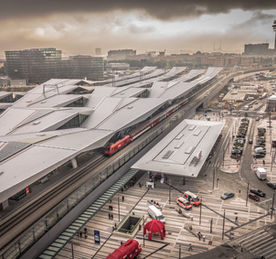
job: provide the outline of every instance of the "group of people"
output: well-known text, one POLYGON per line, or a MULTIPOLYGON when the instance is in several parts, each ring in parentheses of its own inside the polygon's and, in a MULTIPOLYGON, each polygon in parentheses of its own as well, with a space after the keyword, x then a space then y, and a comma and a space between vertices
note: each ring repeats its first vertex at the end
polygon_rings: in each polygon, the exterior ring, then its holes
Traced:
POLYGON ((86 240, 87 238, 88 233, 87 228, 84 228, 83 232, 81 229, 78 233, 78 235, 81 239, 84 235, 84 237, 86 240))

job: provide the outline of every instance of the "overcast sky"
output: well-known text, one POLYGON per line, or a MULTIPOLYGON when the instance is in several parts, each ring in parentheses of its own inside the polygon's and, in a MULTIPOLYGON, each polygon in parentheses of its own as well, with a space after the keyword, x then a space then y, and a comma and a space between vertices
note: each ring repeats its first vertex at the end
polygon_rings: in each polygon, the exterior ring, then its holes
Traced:
POLYGON ((242 52, 244 43, 254 43, 267 42, 273 45, 274 35, 271 26, 273 21, 276 17, 276 1, 256 0, 235 0, 229 1, 217 0, 213 1, 199 0, 172 0, 168 1, 156 0, 100 0, 13 0, 1 0, 0 15, 0 56, 6 50, 39 47, 55 47, 63 50, 63 54, 93 54, 95 48, 100 47, 105 54, 109 49, 134 48, 140 53, 152 50, 166 50, 170 53, 179 53, 193 52, 197 50, 206 51, 221 50, 229 52, 242 52))

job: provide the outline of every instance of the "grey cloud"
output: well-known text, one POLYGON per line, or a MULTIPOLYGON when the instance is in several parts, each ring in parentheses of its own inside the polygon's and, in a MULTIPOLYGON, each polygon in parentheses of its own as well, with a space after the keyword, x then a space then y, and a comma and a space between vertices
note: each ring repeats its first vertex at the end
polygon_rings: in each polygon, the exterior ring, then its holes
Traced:
POLYGON ((247 20, 242 23, 236 25, 232 28, 235 29, 242 30, 246 28, 252 28, 256 23, 260 22, 262 23, 271 22, 272 19, 273 21, 274 16, 270 14, 265 13, 261 11, 255 11, 252 16, 247 20))
POLYGON ((130 24, 132 25, 128 26, 128 31, 135 34, 144 33, 148 33, 156 31, 154 30, 156 29, 152 26, 138 26, 134 24, 130 24))
POLYGON ((210 13, 210 14, 227 12, 232 9, 254 10, 265 9, 271 9, 276 8, 276 1, 266 0, 234 0, 230 1, 214 0, 166 0, 116 0, 81 0, 79 1, 73 0, 10 0, 8 1, 1 1, 0 19, 4 19, 22 17, 47 16, 53 14, 64 13, 87 12, 95 13, 100 12, 106 12, 116 10, 121 10, 125 11, 134 10, 142 10, 150 15, 160 19, 171 19, 177 17, 184 17, 197 16, 206 13, 210 13))

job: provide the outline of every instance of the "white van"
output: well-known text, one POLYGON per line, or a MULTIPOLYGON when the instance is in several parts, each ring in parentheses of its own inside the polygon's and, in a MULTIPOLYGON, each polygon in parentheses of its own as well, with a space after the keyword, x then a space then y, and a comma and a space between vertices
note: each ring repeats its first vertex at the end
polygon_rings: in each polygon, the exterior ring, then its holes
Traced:
POLYGON ((161 221, 163 223, 165 223, 165 219, 162 213, 158 208, 153 205, 149 205, 151 206, 148 206, 148 213, 151 218, 161 221))
POLYGON ((260 168, 257 168, 255 172, 257 176, 260 180, 266 180, 267 176, 267 173, 265 168, 264 168, 258 167, 260 168))

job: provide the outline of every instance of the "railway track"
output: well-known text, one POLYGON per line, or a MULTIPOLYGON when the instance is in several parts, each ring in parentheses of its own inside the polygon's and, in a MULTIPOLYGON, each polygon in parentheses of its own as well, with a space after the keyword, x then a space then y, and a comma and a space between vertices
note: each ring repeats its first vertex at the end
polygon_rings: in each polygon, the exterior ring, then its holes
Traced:
POLYGON ((50 189, 50 190, 45 192, 34 199, 32 201, 10 215, 1 220, 0 225, 0 248, 2 248, 11 241, 19 234, 14 231, 10 231, 19 225, 24 225, 24 228, 21 228, 20 231, 21 232, 28 228, 31 224, 22 224, 27 219, 32 218, 32 223, 38 220, 42 215, 42 211, 45 214, 53 207, 48 205, 52 203, 51 201, 58 200, 62 201, 64 198, 64 194, 68 192, 71 188, 71 192, 75 191, 72 188, 78 181, 86 175, 90 173, 109 158, 101 155, 93 160, 79 168, 76 172, 69 177, 63 181, 61 181, 50 189), (46 209, 42 209, 43 206, 46 209), (38 211, 41 211, 39 215, 38 211), (33 216, 36 215, 36 217, 33 216))

